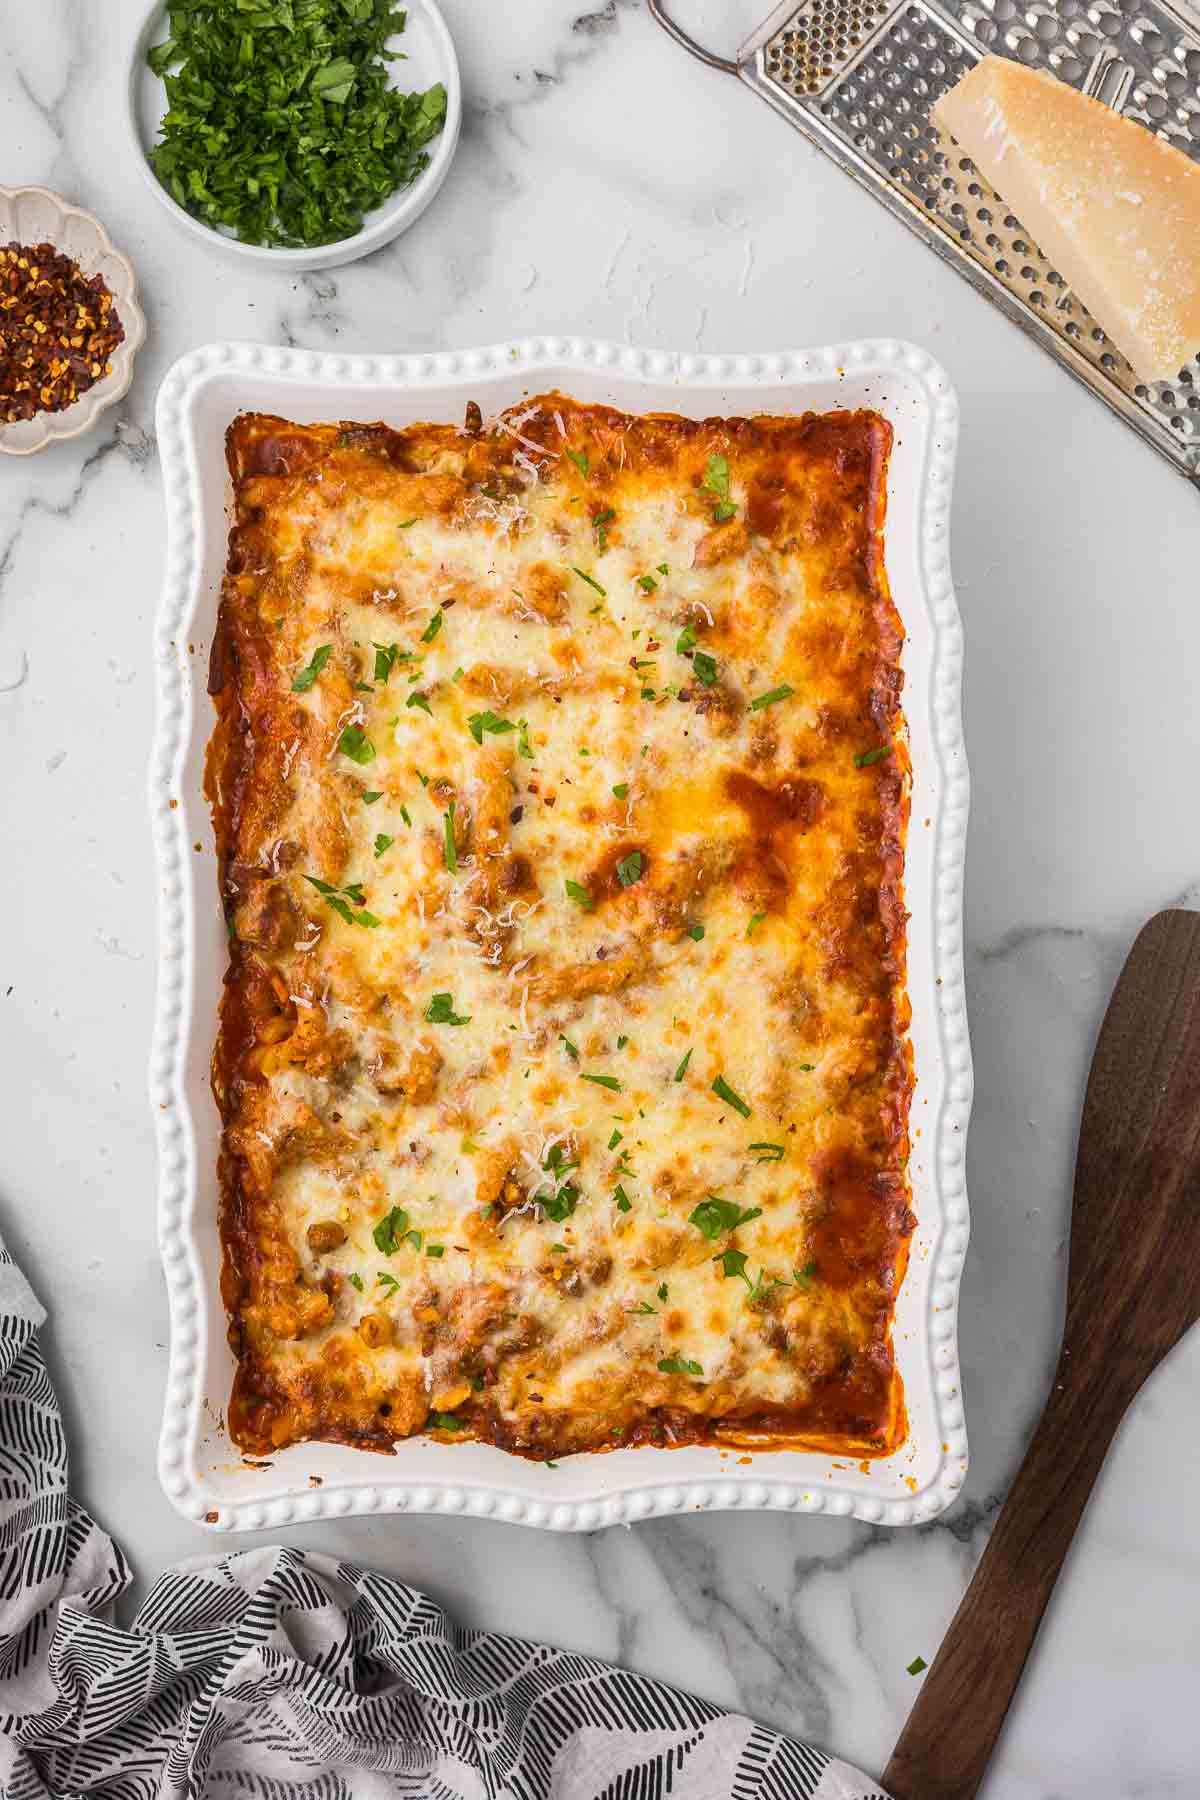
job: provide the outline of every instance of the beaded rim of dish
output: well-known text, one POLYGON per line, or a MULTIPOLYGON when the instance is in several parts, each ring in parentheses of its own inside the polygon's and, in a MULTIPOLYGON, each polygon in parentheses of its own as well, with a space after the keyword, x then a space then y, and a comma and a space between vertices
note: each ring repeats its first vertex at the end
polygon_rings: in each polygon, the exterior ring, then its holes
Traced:
POLYGON ((171 366, 158 393, 157 426, 167 512, 167 556, 155 634, 157 670, 156 724, 147 785, 160 880, 159 969, 148 1086, 158 1148, 158 1227, 172 1326, 158 1465, 162 1488, 184 1516, 218 1530, 259 1530, 324 1518, 393 1511, 473 1515, 562 1531, 584 1530, 679 1512, 765 1509, 855 1517, 874 1524, 913 1525, 936 1517, 959 1496, 968 1462, 957 1339, 959 1289, 970 1227, 964 1161, 973 1087, 965 998, 962 921, 969 783, 961 714, 963 638, 949 560, 949 515, 958 423, 958 404, 947 374, 925 350, 898 340, 863 340, 806 351, 722 355, 634 349, 590 338, 546 336, 471 350, 403 356, 339 354, 226 342, 191 351, 171 366), (195 1454, 206 1397, 203 1390, 208 1301, 191 1221, 196 1191, 195 1141, 184 1076, 192 924, 184 869, 190 855, 186 819, 178 801, 191 712, 186 633, 201 593, 202 562, 197 521, 199 474, 186 423, 194 393, 212 374, 236 372, 342 384, 424 386, 518 371, 534 375, 609 370, 617 377, 687 386, 724 380, 761 387, 765 399, 778 384, 858 372, 899 372, 919 385, 928 411, 929 443, 919 496, 920 592, 934 626, 930 699, 941 797, 935 824, 932 947, 938 1040, 945 1076, 929 1176, 943 1215, 926 1288, 925 1344, 942 1454, 934 1477, 908 1499, 875 1498, 835 1484, 771 1480, 735 1470, 715 1481, 630 1480, 601 1500, 539 1501, 506 1489, 502 1481, 469 1483, 395 1477, 366 1486, 330 1484, 258 1500, 232 1501, 208 1487, 195 1454))
POLYGON ((35 185, 0 187, 0 242, 48 242, 80 264, 86 274, 102 273, 126 335, 113 352, 110 371, 59 413, 38 412, 30 419, 0 425, 0 453, 18 456, 31 455, 54 443, 68 441, 91 429, 103 413, 125 396, 131 384, 135 359, 146 335, 146 321, 138 303, 136 275, 130 259, 114 247, 102 223, 92 213, 73 205, 51 190, 35 185))

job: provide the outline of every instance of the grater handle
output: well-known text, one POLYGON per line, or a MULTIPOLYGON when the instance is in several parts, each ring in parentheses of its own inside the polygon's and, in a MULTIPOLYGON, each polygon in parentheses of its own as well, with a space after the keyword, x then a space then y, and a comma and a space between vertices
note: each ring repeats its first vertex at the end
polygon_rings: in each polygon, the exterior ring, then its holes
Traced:
POLYGON ((699 44, 670 16, 661 0, 648 0, 648 8, 651 15, 665 31, 694 56, 709 66, 726 73, 737 75, 739 71, 737 63, 711 52, 699 44))

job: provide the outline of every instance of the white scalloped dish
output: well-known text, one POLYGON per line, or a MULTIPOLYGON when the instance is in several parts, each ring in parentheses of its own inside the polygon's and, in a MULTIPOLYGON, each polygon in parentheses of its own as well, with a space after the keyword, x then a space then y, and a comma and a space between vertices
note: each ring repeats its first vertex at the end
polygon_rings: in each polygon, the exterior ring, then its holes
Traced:
POLYGON ((74 439, 91 428, 104 411, 124 397, 131 384, 135 357, 146 336, 145 318, 138 304, 136 277, 130 260, 113 246, 102 223, 94 216, 41 186, 0 187, 0 244, 11 241, 30 246, 46 241, 75 262, 85 277, 101 276, 113 298, 114 307, 124 329, 124 337, 112 354, 110 370, 61 412, 36 412, 32 418, 0 426, 0 454, 31 455, 53 443, 74 439))
POLYGON ((824 1512, 901 1526, 938 1515, 959 1492, 968 1465, 956 1341, 958 1284, 969 1231, 963 1160, 972 1086, 962 976, 961 915, 968 781, 960 718, 962 639, 948 562, 949 503, 958 409, 946 376, 924 351, 888 340, 761 356, 684 356, 575 340, 537 340, 460 353, 406 357, 349 357, 224 343, 193 352, 172 367, 158 396, 158 423, 168 514, 168 566, 156 637, 161 685, 149 789, 161 877, 160 979, 150 1087, 159 1143, 159 1228, 171 1310, 171 1357, 158 1466, 165 1491, 184 1514, 220 1529, 267 1529, 324 1516, 391 1511, 467 1513, 558 1529, 584 1529, 678 1511, 728 1507, 824 1512), (874 407, 895 427, 884 547, 892 592, 906 628, 903 669, 914 784, 906 876, 915 1086, 910 1171, 917 1224, 893 1334, 909 1417, 909 1436, 892 1456, 858 1464, 796 1449, 738 1453, 716 1446, 621 1449, 535 1464, 483 1443, 406 1439, 391 1456, 325 1442, 290 1447, 265 1462, 246 1462, 228 1436, 223 1415, 234 1372, 219 1289, 217 1152, 220 1127, 207 1076, 227 951, 201 775, 213 719, 204 681, 227 545, 224 429, 239 410, 263 410, 299 420, 459 420, 469 398, 488 414, 548 386, 633 411, 673 411, 696 416, 874 407))

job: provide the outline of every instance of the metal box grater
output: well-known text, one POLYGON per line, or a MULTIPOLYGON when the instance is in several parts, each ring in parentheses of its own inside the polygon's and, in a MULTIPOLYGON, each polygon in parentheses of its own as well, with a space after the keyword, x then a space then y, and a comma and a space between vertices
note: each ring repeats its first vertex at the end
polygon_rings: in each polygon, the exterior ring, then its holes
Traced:
POLYGON ((1145 385, 971 163, 931 122, 930 108, 984 53, 995 52, 1045 70, 1140 122, 1192 157, 1200 159, 1200 18, 1157 0, 908 0, 787 0, 752 34, 732 62, 701 47, 666 12, 663 0, 649 0, 651 14, 689 51, 711 66, 739 76, 1065 365, 1187 477, 1200 487, 1200 358, 1188 363, 1175 381, 1145 385))

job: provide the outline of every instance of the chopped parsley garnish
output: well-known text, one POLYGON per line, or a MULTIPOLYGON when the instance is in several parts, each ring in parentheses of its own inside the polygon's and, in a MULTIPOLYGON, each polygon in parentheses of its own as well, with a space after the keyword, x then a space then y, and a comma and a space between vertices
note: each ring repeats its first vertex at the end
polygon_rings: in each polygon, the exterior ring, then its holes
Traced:
POLYGON ((759 912, 752 915, 746 930, 746 936, 750 937, 767 916, 765 912, 759 912))
POLYGON ((655 592, 658 585, 653 576, 646 574, 642 574, 636 578, 637 582, 644 592, 649 593, 655 592))
POLYGON ((400 813, 405 825, 411 828, 412 822, 411 816, 406 806, 401 804, 400 813))
POLYGON ((489 709, 484 711, 471 714, 468 719, 468 727, 477 744, 482 745, 484 734, 501 735, 514 732, 518 728, 513 722, 498 715, 489 709))
POLYGON ((394 843, 394 836, 380 833, 375 836, 374 845, 374 853, 376 858, 382 856, 394 843))
POLYGON ((400 1284, 395 1276, 386 1271, 378 1271, 376 1279, 377 1286, 382 1286, 389 1295, 399 1290, 400 1284))
POLYGON ((929 1666, 922 1656, 917 1655, 910 1664, 906 1666, 906 1672, 913 1676, 919 1675, 923 1671, 929 1666))
POLYGON ((594 902, 587 887, 578 882, 568 878, 564 883, 567 896, 584 911, 593 911, 594 902))
POLYGON ((607 548, 608 526, 616 516, 614 508, 607 507, 593 517, 593 525, 596 535, 598 550, 602 552, 607 548))
POLYGON ((893 754, 893 746, 888 745, 878 747, 867 752, 855 754, 854 763, 857 768, 864 768, 885 759, 893 754))
POLYGON ((359 883, 351 884, 340 890, 336 887, 314 876, 305 875, 305 879, 323 896, 329 906, 347 923, 367 928, 376 928, 380 923, 380 918, 365 910, 363 889, 359 883))
POLYGON ((717 502, 712 515, 714 522, 720 523, 734 516, 737 509, 730 499, 730 478, 727 458, 722 453, 713 453, 708 458, 701 486, 711 494, 717 502))
POLYGON ((786 1153, 785 1145, 762 1141, 751 1143, 748 1147, 750 1151, 756 1153, 756 1161, 761 1164, 781 1161, 786 1153))
POLYGON ((721 453, 713 453, 708 457, 701 486, 720 499, 728 499, 730 490, 729 483, 729 470, 727 458, 721 453))
POLYGON ((398 521, 397 529, 402 530, 407 530, 418 522, 416 514, 402 521, 398 521))
POLYGON ((561 1222, 574 1214, 578 1204, 579 1194, 576 1186, 568 1181, 553 1194, 539 1200, 546 1217, 555 1222, 561 1222))
POLYGON ((417 689, 410 693, 405 702, 406 709, 418 708, 432 717, 432 709, 426 696, 421 690, 417 689))
POLYGON ((674 1072, 673 1080, 677 1083, 682 1082, 688 1068, 693 1052, 690 1046, 674 1072))
POLYGON ((575 1061, 579 1061, 579 1051, 577 1046, 563 1034, 560 1032, 559 1037, 565 1048, 570 1058, 575 1061))
POLYGON ((617 1050, 623 1049, 628 1044, 629 1040, 628 1035, 619 1035, 617 1039, 617 1050))
POLYGON ((749 706, 749 710, 756 711, 777 703, 793 695, 795 690, 789 685, 783 684, 752 700, 749 706))
POLYGON ((444 860, 449 872, 456 873, 458 865, 456 848, 454 819, 456 803, 452 799, 444 816, 444 860))
POLYGON ((471 1015, 460 1015, 454 1012, 453 996, 447 992, 434 993, 429 1002, 425 1014, 426 1022, 460 1026, 470 1022, 471 1015))
POLYGON ((762 1267, 754 1281, 750 1284, 747 1276, 749 1289, 747 1305, 756 1308, 762 1304, 773 1288, 788 1285, 782 1278, 769 1276, 766 1268, 762 1267))
POLYGON ((696 677, 704 687, 711 687, 717 681, 719 669, 716 659, 706 652, 696 648, 698 640, 694 628, 690 624, 684 627, 677 640, 675 648, 677 653, 690 657, 696 677))
POLYGON ((717 1075, 712 1084, 712 1091, 737 1111, 743 1117, 748 1119, 751 1115, 752 1109, 725 1080, 722 1075, 717 1075))
POLYGON ((451 1412, 430 1411, 427 1422, 430 1429, 451 1432, 457 1432, 467 1429, 467 1423, 456 1414, 451 1412))
POLYGON ((617 863, 617 876, 622 887, 628 888, 638 881, 643 871, 643 858, 640 851, 635 850, 617 863))
POLYGON ((572 571, 578 575, 582 580, 603 598, 607 598, 607 590, 589 574, 575 565, 571 565, 572 571))
MULTIPOLYGON (((554 1188, 549 1192, 534 1193, 534 1198, 547 1218, 559 1224, 570 1217, 579 1203, 579 1190, 574 1181, 567 1181, 567 1175, 580 1165, 568 1157, 560 1142, 556 1143, 542 1165, 554 1178, 554 1188)), ((553 1251, 565 1251, 565 1244, 550 1244, 553 1251)))
POLYGON ((365 790, 362 795, 362 800, 365 805, 372 805, 383 797, 382 790, 365 790))
POLYGON ((614 1128, 607 1145, 608 1151, 613 1149, 623 1140, 623 1133, 618 1129, 614 1128))
POLYGON ((147 51, 147 63, 167 87, 159 140, 148 153, 155 175, 177 202, 211 228, 232 231, 242 242, 296 248, 334 244, 360 231, 366 214, 413 181, 429 162, 426 146, 443 128, 448 97, 441 82, 417 93, 392 87, 390 40, 405 27, 405 12, 387 0, 268 0, 231 9, 226 0, 190 0, 169 9, 169 37, 147 51))
MULTIPOLYGON (((552 1175, 554 1185, 549 1191, 541 1190, 532 1197, 541 1207, 545 1216, 555 1222, 560 1222, 574 1214, 579 1200, 578 1186, 566 1179, 567 1175, 578 1166, 577 1160, 571 1159, 561 1144, 556 1144, 548 1152, 541 1166, 552 1175)), ((565 1245, 551 1245, 552 1250, 563 1252, 565 1245)))
POLYGON ((618 1184, 613 1193, 613 1199, 618 1211, 626 1213, 632 1209, 632 1203, 623 1186, 618 1184))
POLYGON ((361 1278, 358 1274, 352 1272, 347 1275, 348 1282, 361 1294, 364 1290, 364 1285, 361 1278))
POLYGON ((585 479, 590 475, 590 465, 587 450, 576 451, 568 448, 565 453, 568 458, 585 479))
POLYGON ((667 1301, 669 1291, 667 1282, 662 1282, 657 1289, 657 1297, 663 1302, 667 1301))
POLYGON ((443 1258, 445 1253, 445 1246, 440 1244, 427 1244, 425 1248, 425 1254, 427 1258, 438 1259, 443 1258))
POLYGON ((624 782, 613 785, 612 790, 613 795, 620 800, 624 800, 627 796, 629 791, 629 784, 624 782))
POLYGON ((409 1216, 405 1210, 394 1205, 377 1223, 373 1229, 372 1236, 377 1249, 382 1253, 389 1256, 394 1254, 399 1248, 409 1227, 409 1216))
POLYGON ((719 1196, 710 1194, 707 1199, 699 1204, 689 1216, 689 1222, 697 1228, 705 1238, 711 1241, 726 1233, 731 1233, 741 1225, 762 1215, 762 1208, 758 1207, 743 1210, 738 1205, 719 1196))
POLYGON ((332 646, 327 644, 318 647, 314 652, 309 662, 295 677, 292 684, 292 691, 301 693, 309 691, 324 668, 331 653, 332 646))
POLYGON ((376 748, 367 737, 361 725, 357 724, 349 724, 341 732, 338 742, 339 750, 358 765, 364 766, 370 763, 376 756, 376 748))
POLYGON ((657 572, 665 576, 669 576, 670 571, 667 562, 663 562, 656 566, 657 572))
POLYGON ((587 1072, 583 1072, 579 1078, 614 1092, 622 1092, 620 1081, 615 1077, 587 1072))
POLYGON ((397 662, 413 660, 411 652, 402 650, 397 643, 385 644, 372 641, 372 647, 375 651, 374 676, 375 682, 386 684, 397 662))
POLYGON ((705 927, 700 923, 689 928, 686 935, 694 941, 700 942, 705 936, 705 927))
POLYGON ((754 1285, 746 1273, 747 1257, 745 1253, 734 1248, 727 1248, 713 1260, 720 1265, 723 1279, 740 1278, 745 1281, 748 1288, 753 1292, 754 1285))
POLYGON ((421 635, 421 642, 428 644, 434 641, 442 627, 443 621, 443 611, 439 608, 432 616, 425 630, 421 635))
POLYGON ((658 1360, 657 1367, 661 1372, 679 1374, 702 1378, 703 1372, 701 1366, 698 1362, 679 1356, 672 1356, 658 1360))

